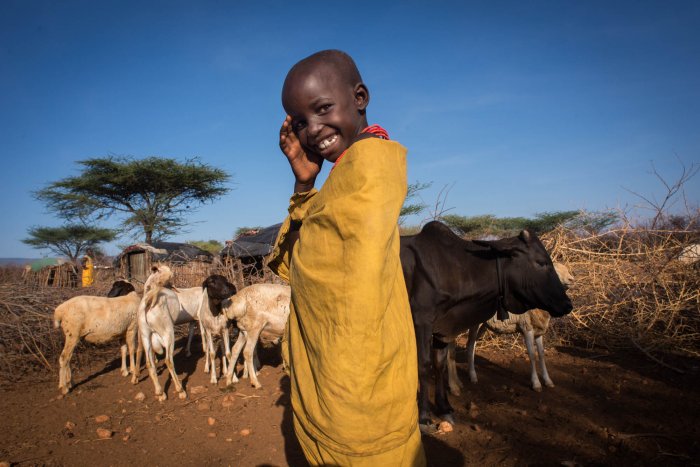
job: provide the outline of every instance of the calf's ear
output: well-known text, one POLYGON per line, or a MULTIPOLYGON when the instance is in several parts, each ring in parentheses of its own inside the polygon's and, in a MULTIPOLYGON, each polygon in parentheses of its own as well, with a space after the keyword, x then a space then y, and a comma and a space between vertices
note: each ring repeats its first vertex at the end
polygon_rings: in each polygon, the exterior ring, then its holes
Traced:
POLYGON ((532 237, 532 236, 528 230, 522 230, 519 235, 519 238, 526 243, 528 243, 531 241, 532 237))
POLYGON ((508 239, 503 239, 501 240, 495 240, 491 241, 481 240, 471 240, 476 244, 480 246, 487 247, 491 249, 501 255, 508 256, 514 254, 515 250, 515 246, 510 242, 508 242, 508 239))

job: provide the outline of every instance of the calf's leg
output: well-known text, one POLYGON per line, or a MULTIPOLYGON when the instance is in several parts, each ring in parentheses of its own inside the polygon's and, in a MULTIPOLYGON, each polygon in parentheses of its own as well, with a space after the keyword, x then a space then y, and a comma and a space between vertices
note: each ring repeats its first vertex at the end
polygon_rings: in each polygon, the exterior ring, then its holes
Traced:
POLYGON ((546 387, 553 387, 555 386, 548 373, 545 362, 544 346, 543 341, 543 336, 541 335, 537 337, 536 336, 535 341, 537 348, 539 358, 540 366, 542 373, 542 378, 546 387))
POLYGON ((523 335, 525 342, 530 362, 531 370, 531 381, 532 389, 538 392, 542 390, 542 387, 538 377, 536 363, 537 359, 536 358, 534 347, 534 331, 530 330, 524 330, 523 335))

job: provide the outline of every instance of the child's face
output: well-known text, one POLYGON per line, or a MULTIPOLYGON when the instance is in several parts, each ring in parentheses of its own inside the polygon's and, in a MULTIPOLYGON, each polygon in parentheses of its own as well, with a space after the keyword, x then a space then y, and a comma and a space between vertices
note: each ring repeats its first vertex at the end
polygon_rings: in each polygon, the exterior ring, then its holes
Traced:
POLYGON ((366 119, 363 111, 367 105, 369 96, 364 84, 358 84, 354 88, 343 79, 336 70, 329 66, 318 66, 304 74, 300 73, 288 80, 283 91, 283 104, 286 111, 292 118, 292 128, 305 151, 319 156, 330 162, 334 162, 355 140, 366 125, 366 119))

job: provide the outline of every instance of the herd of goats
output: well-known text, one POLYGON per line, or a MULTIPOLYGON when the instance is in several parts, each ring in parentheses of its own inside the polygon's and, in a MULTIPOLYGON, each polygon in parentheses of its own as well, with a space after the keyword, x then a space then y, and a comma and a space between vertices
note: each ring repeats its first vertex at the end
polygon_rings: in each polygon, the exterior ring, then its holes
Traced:
POLYGON ((72 387, 70 361, 74 350, 81 337, 90 343, 101 344, 117 339, 123 339, 121 350, 122 361, 121 372, 123 376, 132 375, 132 383, 137 384, 140 370, 141 354, 144 350, 148 371, 154 384, 156 398, 161 401, 168 399, 157 378, 155 355, 165 353, 164 360, 180 398, 185 399, 187 395, 176 373, 173 359, 175 338, 174 325, 190 323, 187 351, 189 357, 195 322, 199 323, 205 360, 205 371, 211 374, 211 383, 217 384, 214 337, 220 337, 223 350, 221 359, 222 373, 229 385, 238 382, 235 365, 242 350, 245 362, 244 376, 249 377, 252 385, 261 388, 253 363, 253 356, 257 342, 275 343, 280 340, 289 314, 290 290, 288 286, 273 284, 254 284, 239 291, 221 275, 210 275, 200 287, 176 288, 171 286, 173 274, 167 265, 156 265, 145 283, 143 295, 139 294, 131 283, 121 280, 114 283, 107 297, 91 296, 76 296, 59 305, 54 312, 54 327, 62 327, 65 338, 65 345, 59 359, 59 390, 65 395, 72 387), (236 322, 239 334, 234 346, 230 348, 229 319, 236 322), (127 350, 129 355, 130 369, 126 364, 127 350))
MULTIPOLYGON (((157 377, 155 355, 165 353, 164 360, 180 399, 188 396, 175 371, 173 357, 176 325, 190 324, 185 355, 190 356, 195 327, 199 323, 205 362, 204 372, 210 373, 210 383, 217 384, 215 337, 220 337, 222 350, 221 369, 227 385, 238 382, 235 365, 242 350, 244 359, 242 377, 247 377, 255 388, 261 388, 253 360, 257 343, 274 344, 280 342, 289 313, 290 286, 275 284, 253 284, 239 291, 222 275, 211 275, 199 287, 177 288, 171 286, 173 274, 167 265, 156 265, 145 283, 143 294, 139 294, 131 283, 123 280, 115 281, 106 297, 84 295, 71 298, 57 307, 54 313, 54 327, 63 329, 65 345, 59 359, 59 390, 66 395, 72 387, 70 361, 75 348, 81 338, 93 344, 102 344, 121 338, 121 374, 126 377, 131 373, 131 382, 136 384, 139 378, 141 355, 145 349, 147 369, 155 387, 156 398, 161 402, 167 399, 157 377), (231 350, 229 321, 234 321, 238 331, 238 336, 231 350), (130 365, 127 369, 127 352, 130 365)), ((542 310, 534 309, 520 315, 510 314, 506 320, 498 320, 495 316, 485 323, 470 328, 467 348, 469 377, 472 383, 477 383, 474 359, 476 341, 487 329, 500 334, 519 333, 523 335, 531 365, 531 385, 536 392, 542 389, 535 363, 538 359, 545 385, 554 386, 545 366, 543 338, 549 323, 549 314, 542 310)), ((457 396, 463 386, 457 375, 455 360, 455 343, 448 348, 448 382, 450 391, 457 396)), ((565 286, 570 285, 574 278, 563 264, 554 263, 557 274, 565 286)))

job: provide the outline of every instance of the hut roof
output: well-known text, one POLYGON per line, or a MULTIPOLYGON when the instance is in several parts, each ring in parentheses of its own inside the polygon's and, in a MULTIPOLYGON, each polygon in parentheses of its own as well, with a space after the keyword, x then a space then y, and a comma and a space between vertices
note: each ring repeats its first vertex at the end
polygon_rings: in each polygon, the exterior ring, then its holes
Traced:
POLYGON ((42 258, 31 263, 31 271, 38 271, 48 266, 59 266, 70 262, 66 259, 60 258, 42 258))
POLYGON ((151 253, 154 261, 163 261, 175 263, 182 263, 192 261, 212 262, 214 256, 209 252, 191 244, 171 242, 153 242, 152 244, 142 243, 138 243, 127 247, 115 258, 114 263, 117 265, 122 257, 131 253, 147 251, 151 253))
POLYGON ((227 242, 227 244, 220 252, 221 257, 245 258, 250 257, 265 256, 271 253, 280 228, 282 224, 277 224, 247 233, 241 235, 231 242, 227 242))

